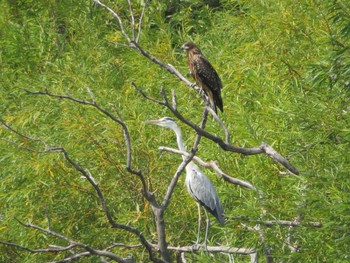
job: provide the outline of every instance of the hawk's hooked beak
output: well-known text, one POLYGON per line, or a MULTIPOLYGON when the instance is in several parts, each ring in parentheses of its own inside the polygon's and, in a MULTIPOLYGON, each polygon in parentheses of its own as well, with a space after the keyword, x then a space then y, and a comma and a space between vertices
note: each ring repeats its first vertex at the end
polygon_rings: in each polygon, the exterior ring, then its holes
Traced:
POLYGON ((187 46, 183 45, 180 47, 180 50, 187 50, 189 48, 187 46))

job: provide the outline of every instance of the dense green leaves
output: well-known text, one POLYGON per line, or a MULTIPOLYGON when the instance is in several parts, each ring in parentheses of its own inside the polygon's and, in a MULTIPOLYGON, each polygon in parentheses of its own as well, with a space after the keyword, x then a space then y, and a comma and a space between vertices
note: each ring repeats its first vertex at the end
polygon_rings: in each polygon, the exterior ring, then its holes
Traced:
MULTIPOLYGON (((202 139, 197 155, 206 160, 217 160, 221 169, 231 175, 250 182, 261 191, 262 197, 253 192, 225 183, 209 170, 204 170, 216 186, 228 218, 227 224, 223 229, 213 220, 208 243, 258 249, 261 259, 266 248, 271 249, 276 262, 343 262, 349 260, 350 188, 349 170, 350 166, 349 143, 350 139, 349 82, 350 63, 349 56, 349 5, 347 1, 240 1, 222 0, 219 6, 214 1, 152 1, 146 11, 139 44, 163 62, 172 64, 184 74, 188 71, 185 57, 178 49, 183 42, 190 40, 196 42, 217 70, 223 81, 224 113, 220 115, 232 134, 232 144, 250 148, 266 142, 290 160, 302 172, 298 177, 280 173, 284 169, 264 156, 243 156, 223 151, 210 141, 202 139), (294 220, 298 215, 303 218, 301 226, 292 229, 278 225, 267 227, 264 222, 274 220, 294 220), (293 253, 287 243, 288 234, 292 246, 298 247, 298 252, 293 253), (311 227, 307 222, 321 222, 322 228, 311 227), (259 223, 264 239, 258 232, 250 230, 259 223)), ((149 95, 161 99, 160 88, 176 90, 179 111, 196 123, 200 120, 203 104, 198 95, 174 77, 133 50, 113 43, 126 43, 117 24, 107 11, 88 1, 9 1, 0 2, 0 118, 22 134, 45 141, 51 145, 64 147, 74 161, 91 172, 105 194, 106 201, 116 221, 138 228, 154 244, 157 238, 151 209, 140 193, 141 185, 138 179, 126 171, 125 145, 121 127, 91 107, 76 104, 72 102, 28 94, 25 90, 38 90, 69 95, 78 99, 91 100, 90 90, 96 102, 113 113, 117 111, 129 127, 133 152, 133 165, 144 173, 157 198, 162 198, 182 157, 157 151, 159 145, 176 147, 175 138, 170 131, 144 125, 145 120, 170 115, 166 109, 143 98, 131 85, 132 80, 149 95)), ((0 128, 0 240, 13 242, 32 248, 46 248, 49 244, 68 245, 61 240, 20 226, 14 218, 52 229, 73 239, 101 249, 114 243, 137 244, 140 240, 125 232, 110 228, 93 189, 59 153, 36 154, 23 148, 44 151, 44 145, 21 137, 7 129, 0 128)), ((169 245, 190 245, 195 241, 197 213, 196 205, 186 192, 182 175, 165 216, 169 245)), ((43 262, 61 259, 62 254, 36 254, 0 245, 0 262, 43 262)), ((108 1, 108 5, 121 15, 127 33, 131 34, 131 23, 127 1, 108 1)), ((188 262, 228 262, 227 256, 203 253, 188 256, 188 262)), ((133 255, 138 262, 147 262, 147 253, 141 248, 127 250, 117 247, 112 251, 123 257, 133 255)), ((194 132, 182 125, 187 146, 193 145, 194 132)), ((208 120, 207 131, 224 136, 217 124, 208 120)), ((140 1, 133 1, 135 17, 141 14, 140 1)), ((248 256, 235 256, 235 262, 249 262, 248 256)), ((98 258, 88 258, 81 262, 96 262, 98 258)))

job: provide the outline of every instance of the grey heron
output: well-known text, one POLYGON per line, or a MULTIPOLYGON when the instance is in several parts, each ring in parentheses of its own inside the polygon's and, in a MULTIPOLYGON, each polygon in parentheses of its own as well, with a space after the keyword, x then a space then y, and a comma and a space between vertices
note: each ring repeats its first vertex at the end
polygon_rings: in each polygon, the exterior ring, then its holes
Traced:
MULTIPOLYGON (((187 164, 186 169, 186 177, 185 182, 188 191, 190 195, 194 198, 197 203, 198 207, 198 231, 196 244, 199 245, 200 227, 201 216, 200 211, 200 205, 204 207, 207 220, 206 223, 206 230, 205 234, 204 247, 206 244, 208 234, 208 230, 210 222, 207 212, 208 210, 219 222, 223 226, 225 222, 223 214, 223 209, 219 198, 215 188, 212 183, 209 179, 200 169, 193 161, 192 161, 187 164)), ((169 117, 164 117, 157 120, 150 120, 145 122, 147 123, 154 124, 160 126, 171 129, 175 132, 178 146, 179 150, 186 151, 183 141, 182 136, 182 132, 180 128, 176 123, 175 120, 169 117)), ((187 157, 182 156, 183 160, 187 157)))

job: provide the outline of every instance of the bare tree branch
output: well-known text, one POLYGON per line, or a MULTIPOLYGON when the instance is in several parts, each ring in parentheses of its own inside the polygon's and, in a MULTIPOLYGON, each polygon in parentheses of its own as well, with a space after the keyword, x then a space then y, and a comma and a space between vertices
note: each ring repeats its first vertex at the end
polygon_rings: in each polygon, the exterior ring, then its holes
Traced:
POLYGON ((132 41, 135 41, 135 28, 136 30, 135 23, 135 19, 133 11, 133 8, 130 0, 128 0, 129 11, 131 19, 132 31, 132 41))
POLYGON ((27 139, 31 141, 38 142, 42 144, 44 146, 45 150, 49 150, 47 149, 49 148, 45 141, 43 141, 43 140, 30 137, 14 129, 9 125, 2 119, 0 117, 0 123, 7 129, 23 138, 27 139))
POLYGON ((306 222, 306 223, 294 221, 282 220, 277 220, 273 221, 267 221, 261 222, 265 225, 269 227, 271 227, 275 225, 285 226, 290 227, 297 227, 302 225, 315 227, 318 228, 322 227, 324 225, 320 222, 306 222))
MULTIPOLYGON (((230 176, 223 172, 217 165, 216 161, 212 161, 206 162, 201 159, 197 156, 195 156, 192 158, 202 166, 206 168, 209 168, 213 170, 226 181, 230 183, 238 185, 252 190, 256 191, 256 188, 251 184, 243 180, 238 179, 230 176)), ((165 151, 183 155, 187 157, 191 155, 190 154, 186 152, 171 148, 161 146, 161 147, 158 148, 162 151, 165 151)))
MULTIPOLYGON (((287 169, 294 174, 298 176, 299 172, 298 169, 293 166, 292 164, 276 151, 269 145, 263 142, 259 147, 249 148, 237 147, 227 143, 221 138, 208 132, 194 123, 187 119, 172 106, 168 101, 168 100, 164 98, 164 102, 158 103, 165 106, 181 121, 193 129, 199 134, 204 137, 218 144, 223 150, 228 151, 234 152, 247 155, 265 154, 277 162, 281 164, 287 169)), ((161 92, 165 98, 167 98, 165 91, 162 88, 161 92)), ((148 95, 144 97, 148 99, 148 95)), ((141 90, 138 87, 137 90, 141 90)), ((137 86, 134 84, 135 88, 137 86)))
MULTIPOLYGON (((85 244, 78 242, 77 242, 49 229, 46 229, 36 225, 29 223, 24 223, 17 219, 16 219, 20 224, 28 228, 32 228, 48 234, 60 239, 61 239, 69 243, 71 248, 72 247, 79 247, 84 249, 92 255, 102 256, 110 258, 116 261, 121 263, 125 263, 125 261, 124 260, 113 253, 107 251, 95 249, 85 244)), ((83 256, 86 256, 86 253, 82 254, 80 254, 79 258, 83 256)), ((67 261, 63 261, 61 262, 65 262, 67 261)), ((66 250, 68 249, 63 249, 66 250)))
POLYGON ((26 247, 20 245, 15 243, 9 242, 4 241, 0 240, 0 244, 4 244, 3 245, 15 247, 20 249, 28 251, 32 253, 54 253, 67 251, 76 247, 76 245, 74 244, 72 244, 66 247, 55 248, 39 249, 33 249, 26 247))
POLYGON ((230 134, 228 130, 228 129, 223 122, 218 116, 212 108, 208 106, 206 106, 207 110, 210 112, 213 117, 219 124, 223 130, 225 134, 225 140, 226 144, 230 144, 230 134))
POLYGON ((95 108, 111 119, 122 127, 124 136, 124 142, 125 140, 127 154, 126 155, 126 162, 127 170, 138 177, 142 183, 144 193, 146 198, 150 199, 154 198, 152 194, 148 191, 148 187, 146 182, 143 176, 141 171, 135 170, 132 167, 132 152, 130 136, 128 129, 125 123, 119 118, 115 116, 95 102, 92 102, 84 100, 77 99, 67 95, 54 94, 47 91, 35 91, 25 90, 27 93, 37 95, 43 95, 59 99, 63 99, 71 101, 79 104, 91 106, 95 108))
MULTIPOLYGON (((138 51, 144 56, 156 64, 165 69, 172 74, 178 77, 182 81, 189 87, 195 89, 202 97, 205 101, 209 101, 207 97, 200 87, 192 83, 187 79, 178 71, 170 64, 166 64, 161 61, 146 51, 140 46, 138 45, 139 37, 141 33, 141 24, 144 15, 144 11, 148 4, 150 0, 147 0, 143 7, 143 9, 140 17, 138 37, 134 41, 134 38, 130 39, 124 28, 121 17, 114 11, 106 5, 101 2, 102 1, 96 0, 92 0, 97 4, 104 8, 109 12, 110 12, 113 17, 117 19, 122 33, 129 45, 129 47, 136 49, 138 51)), ((129 9, 132 7, 129 5, 129 9)))
MULTIPOLYGON (((207 132, 199 127, 188 120, 185 120, 179 112, 167 102, 165 106, 172 111, 175 116, 188 125, 193 128, 196 132, 218 144, 223 150, 235 152, 247 155, 258 154, 262 153, 267 155, 284 166, 287 169, 294 174, 298 176, 299 172, 298 169, 293 166, 283 157, 279 154, 270 146, 266 144, 262 144, 261 146, 253 148, 245 148, 232 146, 229 142, 229 133, 225 132, 226 136, 225 141, 218 137, 207 132)), ((170 73, 178 77, 182 81, 189 87, 194 88, 202 97, 208 103, 208 99, 204 92, 198 86, 194 85, 170 64, 164 63, 146 51, 140 46, 138 45, 137 41, 131 41, 123 28, 121 18, 111 9, 102 3, 98 0, 93 0, 98 4, 108 10, 118 21, 123 35, 128 42, 131 48, 133 48, 140 52, 142 55, 161 67, 165 69, 170 73)), ((215 115, 211 113, 217 121, 215 115)), ((146 95, 143 92, 142 95, 146 95)))
POLYGON ((151 0, 147 0, 143 5, 142 11, 139 19, 138 32, 135 42, 138 43, 141 35, 141 31, 143 19, 145 12, 147 6, 150 1, 151 0))
MULTIPOLYGON (((206 246, 206 251, 210 253, 228 253, 237 254, 248 255, 256 253, 255 249, 239 248, 224 246, 206 246)), ((202 246, 189 246, 177 247, 169 246, 168 249, 173 251, 180 252, 192 252, 199 251, 203 249, 202 246)))
MULTIPOLYGON (((71 261, 80 259, 86 257, 91 256, 91 253, 89 252, 83 252, 81 253, 76 253, 71 256, 65 258, 61 260, 49 262, 50 263, 60 263, 71 262, 71 261)), ((123 261, 118 261, 121 262, 125 262, 123 261)))
POLYGON ((146 95, 146 93, 133 82, 132 83, 132 84, 141 95, 148 100, 149 100, 163 106, 167 105, 164 102, 157 100, 146 95))
POLYGON ((93 0, 96 4, 101 6, 110 12, 114 18, 118 21, 119 26, 122 33, 122 34, 129 44, 130 43, 132 42, 125 30, 124 27, 121 17, 109 7, 98 0, 93 0))
POLYGON ((264 143, 260 146, 264 153, 274 160, 275 161, 281 164, 291 172, 292 174, 297 175, 299 174, 299 172, 295 167, 291 165, 289 161, 288 161, 274 149, 269 145, 265 143, 264 143))
MULTIPOLYGON (((147 250, 149 254, 151 260, 155 262, 165 262, 155 256, 151 245, 139 230, 130 226, 129 226, 115 222, 106 204, 103 194, 98 185, 96 181, 88 170, 85 170, 75 162, 71 159, 67 151, 62 147, 49 148, 49 147, 44 141, 29 137, 19 132, 12 128, 6 123, 2 122, 6 128, 10 128, 11 131, 24 138, 29 139, 34 141, 38 141, 43 143, 47 149, 41 152, 36 153, 62 152, 66 161, 72 165, 74 169, 81 173, 83 177, 85 177, 93 187, 98 196, 100 202, 103 208, 103 210, 108 220, 112 227, 121 229, 134 234, 139 238, 142 244, 147 250)), ((124 131, 125 138, 128 149, 128 155, 131 160, 131 156, 130 137, 125 123, 115 117, 96 103, 86 101, 73 98, 68 96, 62 95, 52 94, 48 92, 36 92, 26 91, 29 93, 39 95, 46 95, 57 98, 66 99, 78 103, 92 106, 99 110, 126 129, 124 131)), ((29 227, 36 228, 34 225, 28 225, 24 224, 19 221, 22 225, 29 227)), ((140 171, 139 178, 144 179, 140 171)), ((44 231, 44 229, 37 227, 38 230, 44 231)), ((128 170, 132 172, 137 173, 130 168, 128 170)), ((66 237, 62 236, 56 236, 63 239, 66 237)), ((64 240, 70 242, 69 238, 64 240)), ((146 182, 144 181, 144 182, 146 186, 146 182)))

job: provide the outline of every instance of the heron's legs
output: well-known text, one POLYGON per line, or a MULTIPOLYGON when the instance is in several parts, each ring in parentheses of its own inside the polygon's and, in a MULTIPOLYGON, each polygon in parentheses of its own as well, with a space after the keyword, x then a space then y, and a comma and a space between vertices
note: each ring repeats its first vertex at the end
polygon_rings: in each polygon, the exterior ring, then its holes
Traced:
POLYGON ((200 205, 201 204, 197 203, 198 211, 198 229, 197 236, 196 245, 200 244, 199 243, 200 237, 200 233, 201 217, 201 210, 200 205))
POLYGON ((206 218, 206 226, 205 239, 203 245, 205 250, 207 250, 207 240, 209 227, 210 223, 210 219, 209 218, 206 210, 204 209, 205 210, 206 218))

